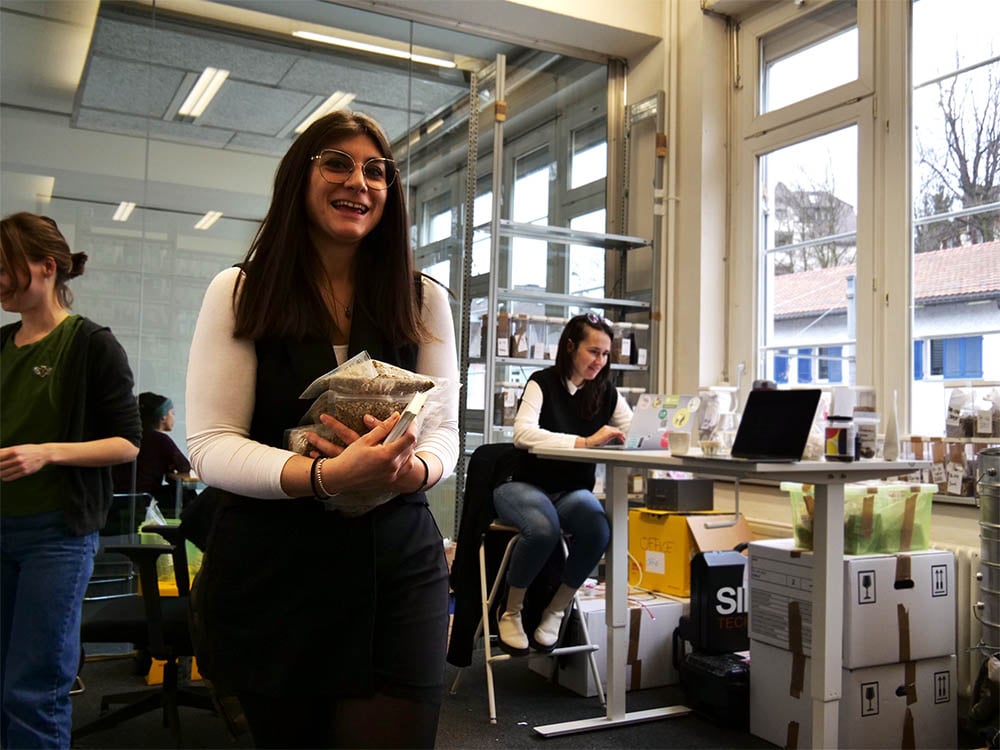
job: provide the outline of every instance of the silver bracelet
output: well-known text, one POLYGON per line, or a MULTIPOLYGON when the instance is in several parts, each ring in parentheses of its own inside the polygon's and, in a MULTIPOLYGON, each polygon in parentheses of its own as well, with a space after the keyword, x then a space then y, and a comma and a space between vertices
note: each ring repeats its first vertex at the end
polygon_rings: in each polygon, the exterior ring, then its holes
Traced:
POLYGON ((329 498, 333 497, 338 493, 332 493, 327 490, 324 484, 322 474, 322 467, 327 458, 323 457, 316 460, 315 464, 314 473, 315 485, 318 490, 321 497, 329 498))

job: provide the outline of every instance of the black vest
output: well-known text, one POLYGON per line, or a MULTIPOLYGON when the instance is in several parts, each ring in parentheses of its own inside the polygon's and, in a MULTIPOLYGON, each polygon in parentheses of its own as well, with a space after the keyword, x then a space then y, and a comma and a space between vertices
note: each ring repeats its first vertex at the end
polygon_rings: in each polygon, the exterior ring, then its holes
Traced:
MULTIPOLYGON (((279 340, 257 341, 255 345, 257 360, 256 393, 268 395, 256 401, 250 429, 251 439, 276 447, 285 447, 284 431, 297 425, 313 402, 297 398, 313 380, 335 368, 337 364, 333 350, 328 341, 317 338, 300 341, 279 340)), ((352 320, 348 355, 353 356, 366 350, 372 358, 412 371, 416 368, 417 346, 413 344, 395 347, 377 329, 374 322, 364 309, 358 307, 352 320)))
MULTIPOLYGON (((587 437, 609 422, 617 404, 618 391, 610 382, 606 383, 604 395, 597 413, 589 419, 580 416, 580 391, 570 396, 556 367, 550 367, 532 374, 528 381, 535 381, 542 390, 543 402, 539 418, 539 427, 549 431, 587 437)), ((523 474, 518 475, 518 480, 531 483, 550 493, 584 489, 592 490, 595 482, 595 468, 593 463, 562 461, 540 458, 534 455, 528 455, 523 474)))

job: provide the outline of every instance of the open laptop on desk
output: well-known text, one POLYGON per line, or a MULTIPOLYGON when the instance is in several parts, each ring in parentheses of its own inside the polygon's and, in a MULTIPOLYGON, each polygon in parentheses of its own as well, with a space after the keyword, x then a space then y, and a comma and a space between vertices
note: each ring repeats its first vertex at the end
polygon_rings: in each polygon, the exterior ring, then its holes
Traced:
POLYGON ((667 448, 666 433, 672 431, 690 431, 697 428, 701 421, 702 400, 697 395, 659 394, 644 393, 639 396, 624 444, 595 446, 595 448, 621 450, 662 450, 667 448))
POLYGON ((759 390, 751 391, 745 406, 730 455, 726 456, 705 456, 710 459, 731 460, 771 463, 784 462, 796 462, 801 460, 817 410, 821 393, 820 389, 795 389, 791 390, 759 390))

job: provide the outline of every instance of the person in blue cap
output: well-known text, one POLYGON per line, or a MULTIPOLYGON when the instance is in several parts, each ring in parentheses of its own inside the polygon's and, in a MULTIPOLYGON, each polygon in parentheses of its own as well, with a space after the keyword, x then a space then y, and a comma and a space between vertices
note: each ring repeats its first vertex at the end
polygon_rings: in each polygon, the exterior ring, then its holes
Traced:
MULTIPOLYGON (((175 496, 175 485, 171 483, 190 476, 191 464, 169 435, 175 423, 175 408, 170 398, 150 391, 139 393, 138 401, 142 427, 142 436, 139 453, 135 462, 135 493, 150 493, 162 507, 173 508, 175 496)), ((132 464, 125 464, 114 468, 115 492, 132 492, 132 464)))

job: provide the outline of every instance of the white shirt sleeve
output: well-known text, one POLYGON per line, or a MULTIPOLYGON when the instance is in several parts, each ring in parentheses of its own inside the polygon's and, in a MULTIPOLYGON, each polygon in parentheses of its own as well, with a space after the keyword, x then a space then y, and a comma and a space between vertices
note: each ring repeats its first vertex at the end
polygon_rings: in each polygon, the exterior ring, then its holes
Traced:
POLYGON ((233 287, 241 271, 237 268, 229 268, 216 275, 206 291, 193 335, 187 372, 186 401, 189 452, 192 465, 200 478, 209 485, 247 496, 262 498, 283 498, 288 496, 281 488, 280 479, 283 466, 294 453, 266 445, 248 438, 254 408, 257 361, 254 342, 234 337, 235 317, 233 287))
POLYGON ((417 359, 416 369, 419 373, 442 379, 444 383, 439 391, 433 393, 421 413, 421 419, 415 451, 433 454, 439 459, 444 469, 442 480, 451 475, 457 463, 459 446, 459 431, 458 418, 460 387, 453 317, 448 294, 445 289, 431 279, 423 277, 422 321, 434 340, 420 344, 417 359))
POLYGON ((633 412, 624 396, 619 392, 615 409, 610 419, 609 424, 626 432, 628 432, 633 415, 633 412))

